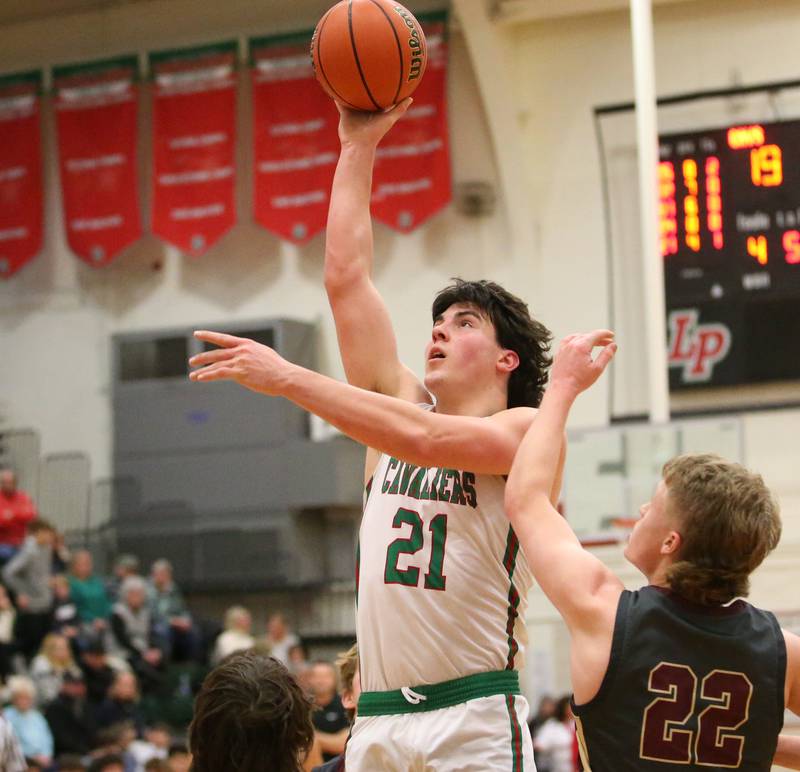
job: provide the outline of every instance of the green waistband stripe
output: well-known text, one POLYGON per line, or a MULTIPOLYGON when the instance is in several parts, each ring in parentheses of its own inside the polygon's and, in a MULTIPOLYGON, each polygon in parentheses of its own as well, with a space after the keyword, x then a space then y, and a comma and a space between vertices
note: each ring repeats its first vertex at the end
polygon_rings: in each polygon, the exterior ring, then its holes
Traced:
POLYGON ((504 670, 500 671, 479 673, 450 681, 382 692, 363 692, 360 697, 357 712, 358 716, 371 716, 426 712, 454 706, 476 698, 500 695, 520 695, 519 676, 517 671, 504 670))

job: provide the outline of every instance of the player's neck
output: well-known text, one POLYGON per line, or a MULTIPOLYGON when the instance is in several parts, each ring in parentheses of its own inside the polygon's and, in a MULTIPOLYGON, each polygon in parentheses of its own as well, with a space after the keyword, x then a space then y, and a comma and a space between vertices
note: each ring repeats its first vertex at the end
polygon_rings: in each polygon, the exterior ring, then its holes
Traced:
POLYGON ((672 561, 662 561, 656 566, 654 570, 647 575, 648 583, 649 585, 663 588, 670 589, 670 585, 667 577, 669 568, 672 564, 672 561))
POLYGON ((444 414, 482 417, 492 415, 506 409, 508 397, 506 392, 498 389, 490 389, 477 392, 466 392, 440 393, 436 394, 436 412, 444 414))

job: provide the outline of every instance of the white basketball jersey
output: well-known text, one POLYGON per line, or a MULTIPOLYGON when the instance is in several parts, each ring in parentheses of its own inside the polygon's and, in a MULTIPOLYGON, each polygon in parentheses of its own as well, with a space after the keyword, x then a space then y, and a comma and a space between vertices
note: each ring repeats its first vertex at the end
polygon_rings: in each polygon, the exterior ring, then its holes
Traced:
POLYGON ((532 576, 504 512, 504 478, 449 469, 421 468, 382 454, 365 495, 364 513, 360 529, 357 586, 357 628, 362 685, 364 691, 383 691, 445 681, 481 672, 522 668, 526 636, 524 617, 532 576))

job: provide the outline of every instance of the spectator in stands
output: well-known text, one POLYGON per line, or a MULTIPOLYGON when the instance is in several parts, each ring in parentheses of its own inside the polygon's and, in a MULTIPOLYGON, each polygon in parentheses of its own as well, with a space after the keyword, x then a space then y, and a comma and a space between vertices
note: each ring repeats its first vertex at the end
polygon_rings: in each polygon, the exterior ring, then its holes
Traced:
POLYGON ((19 741, 10 724, 2 714, 0 714, 0 769, 4 772, 26 772, 28 766, 20 746, 19 741))
POLYGON ((15 634, 21 651, 30 660, 38 650, 42 640, 50 629, 52 597, 51 575, 52 546, 54 538, 54 529, 46 520, 37 519, 30 522, 29 535, 25 540, 22 548, 5 566, 2 573, 5 584, 15 592, 18 612, 15 634))
POLYGON ((145 763, 143 768, 144 772, 172 772, 169 763, 166 759, 150 759, 145 763))
POLYGON ((84 634, 106 630, 111 611, 111 605, 102 579, 93 573, 93 561, 91 553, 87 550, 82 549, 76 551, 72 556, 69 578, 70 596, 76 607, 78 618, 83 628, 84 634))
POLYGON ((147 603, 147 588, 144 580, 137 576, 129 576, 122 584, 120 591, 121 598, 112 608, 111 626, 114 638, 122 655, 141 680, 146 691, 160 683, 159 669, 164 661, 164 642, 158 641, 153 627, 150 608, 147 603))
POLYGON ((124 760, 121 754, 112 753, 110 754, 105 754, 93 760, 89 766, 87 772, 126 772, 125 767, 124 760))
POLYGON ((31 758, 45 768, 51 763, 53 756, 53 738, 49 727, 43 715, 34 708, 36 693, 35 687, 31 679, 23 676, 13 676, 9 678, 8 685, 12 704, 4 710, 4 715, 19 739, 21 748, 24 755, 31 758))
POLYGON ((5 468, 0 471, 0 565, 4 564, 18 551, 25 540, 29 523, 35 519, 37 515, 35 505, 29 495, 17 487, 17 480, 15 472, 11 469, 5 468))
POLYGON ((68 754, 63 756, 57 757, 56 762, 56 767, 59 772, 86 772, 86 767, 83 763, 80 756, 68 754))
MULTIPOLYGON (((340 698, 351 727, 355 718, 358 700, 361 692, 357 643, 346 652, 340 653, 336 663, 340 686, 340 698)), ((314 733, 322 751, 330 753, 338 750, 339 754, 321 766, 315 768, 313 772, 344 772, 345 768, 344 748, 350 732, 349 728, 343 730, 338 734, 331 735, 318 731, 314 733)))
POLYGON ((46 707, 45 716, 52 733, 56 755, 69 754, 85 755, 92 749, 96 730, 94 711, 88 703, 86 685, 82 676, 67 670, 63 677, 59 694, 56 699, 46 707))
POLYGON ((120 596, 119 592, 122 585, 128 577, 140 577, 140 561, 135 555, 129 554, 121 554, 116 559, 114 563, 112 576, 108 581, 106 587, 108 595, 112 602, 120 601, 120 596))
POLYGON ((269 648, 270 655, 289 667, 289 650, 294 646, 300 643, 299 637, 289 630, 284 616, 280 613, 274 613, 269 618, 267 622, 267 634, 265 638, 265 642, 269 648))
POLYGON ((166 760, 172 743, 172 735, 168 725, 161 723, 145 729, 144 739, 133 741, 127 749, 135 760, 139 768, 143 768, 147 762, 153 759, 166 760))
POLYGON ((86 684, 88 701, 95 709, 105 700, 109 690, 114 681, 117 672, 110 664, 105 645, 101 637, 97 636, 88 642, 81 654, 80 663, 86 684))
POLYGON ((315 706, 312 719, 317 735, 321 733, 327 739, 322 748, 324 761, 329 761, 343 751, 350 724, 348 717, 337 690, 337 674, 334 665, 329 662, 319 660, 312 663, 309 679, 315 706))
POLYGON ((168 754, 168 767, 171 772, 189 772, 193 769, 192 764, 192 757, 185 743, 173 743, 170 747, 168 754))
POLYGON ((189 743, 193 757, 192 772, 262 772, 269 770, 284 772, 299 772, 302 758, 313 745, 313 729, 310 717, 311 703, 287 669, 276 660, 251 650, 232 654, 211 671, 204 681, 195 701, 195 713, 189 732, 189 743))
POLYGON ((169 642, 169 657, 174 662, 183 662, 194 657, 199 645, 192 626, 192 617, 187 608, 181 592, 172 575, 172 563, 164 559, 155 561, 150 569, 150 582, 149 586, 150 606, 157 633, 165 640, 169 642))
POLYGON ((96 759, 109 755, 115 755, 121 758, 125 772, 132 772, 136 767, 135 759, 129 751, 129 747, 136 738, 136 732, 131 721, 122 721, 98 730, 96 738, 97 747, 89 754, 96 759))
POLYGON ((66 673, 83 677, 74 659, 68 640, 62 635, 51 633, 44 638, 39 654, 31 662, 30 675, 36 687, 38 706, 42 707, 53 701, 59 695, 63 678, 66 673))
POLYGON ((556 702, 555 715, 544 723, 538 731, 534 740, 534 746, 545 762, 545 768, 551 772, 575 772, 573 756, 573 748, 575 732, 569 696, 563 696, 556 702))
POLYGON ((310 665, 307 650, 304 644, 301 642, 290 647, 288 651, 288 657, 289 661, 288 668, 305 690, 310 691, 311 689, 309 681, 310 675, 310 665))
MULTIPOLYGON (((556 702, 554 698, 548 695, 541 696, 536 713, 529 722, 529 728, 531 736, 534 740, 539 730, 547 721, 555 716, 556 710, 556 702)), ((541 751, 537 751, 534 745, 534 759, 537 772, 551 772, 549 761, 549 756, 541 751)))
POLYGON ((98 727, 102 729, 124 722, 131 722, 135 729, 135 737, 143 737, 144 723, 143 716, 139 704, 140 698, 136 676, 131 672, 119 672, 115 676, 106 699, 99 706, 96 714, 98 727))
POLYGON ((69 548, 67 547, 64 534, 60 531, 56 530, 54 539, 52 565, 52 573, 55 575, 65 574, 71 561, 71 554, 69 548))
POLYGON ((229 655, 235 652, 250 649, 255 645, 255 640, 251 633, 252 629, 252 617, 249 611, 241 606, 232 606, 225 613, 225 630, 217 638, 212 656, 212 664, 216 664, 229 655))
POLYGON ((193 634, 192 621, 181 592, 173 579, 173 571, 171 563, 165 558, 154 562, 151 568, 151 576, 149 586, 149 601, 156 633, 170 643, 170 658, 174 661, 184 661, 193 657, 196 647, 196 641, 193 634))
POLYGON ((0 678, 3 682, 14 670, 13 658, 18 649, 14 635, 17 612, 12 603, 4 586, 0 584, 0 678))
POLYGON ((61 574, 52 577, 53 604, 52 609, 52 630, 63 635, 71 641, 75 640, 79 632, 80 623, 78 616, 77 607, 71 598, 69 580, 65 575, 61 574))

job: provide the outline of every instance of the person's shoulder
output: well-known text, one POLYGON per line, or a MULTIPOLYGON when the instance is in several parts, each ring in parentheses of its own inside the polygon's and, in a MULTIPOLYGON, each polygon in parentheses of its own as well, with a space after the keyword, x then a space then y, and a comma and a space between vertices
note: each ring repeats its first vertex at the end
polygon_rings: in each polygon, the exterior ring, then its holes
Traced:
POLYGON ((38 654, 32 659, 30 667, 31 673, 39 672, 53 669, 49 660, 42 654, 38 654))

